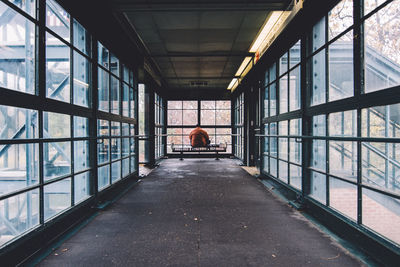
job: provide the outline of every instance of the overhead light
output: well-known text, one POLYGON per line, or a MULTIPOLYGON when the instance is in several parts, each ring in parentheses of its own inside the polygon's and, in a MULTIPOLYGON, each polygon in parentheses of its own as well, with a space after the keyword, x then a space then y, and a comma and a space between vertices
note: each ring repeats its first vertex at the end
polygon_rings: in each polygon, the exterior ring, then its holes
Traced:
POLYGON ((227 89, 229 90, 233 89, 234 86, 237 82, 238 84, 238 79, 237 78, 233 78, 229 85, 228 85, 227 89))
POLYGON ((258 35, 256 39, 253 43, 249 51, 250 52, 254 53, 258 50, 260 46, 276 23, 283 12, 284 11, 273 11, 266 22, 265 23, 262 29, 258 35))
POLYGON ((245 57, 245 58, 237 71, 235 75, 236 76, 241 76, 242 73, 249 63, 251 61, 252 57, 245 57))

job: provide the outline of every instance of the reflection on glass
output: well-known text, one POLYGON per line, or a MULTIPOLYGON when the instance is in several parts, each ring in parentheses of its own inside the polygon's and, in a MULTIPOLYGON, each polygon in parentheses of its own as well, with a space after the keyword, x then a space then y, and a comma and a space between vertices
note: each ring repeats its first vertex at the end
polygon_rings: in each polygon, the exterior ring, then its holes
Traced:
POLYGON ((284 75, 279 81, 280 81, 279 86, 279 112, 280 114, 285 113, 288 111, 288 75, 284 75))
POLYGON ((119 77, 120 73, 119 75, 119 61, 118 59, 114 54, 110 53, 110 69, 111 73, 112 73, 118 77, 119 77))
POLYGON ((330 206, 337 210, 341 213, 347 216, 355 221, 357 220, 357 186, 334 178, 330 178, 329 183, 329 200, 330 206))
POLYGON ((362 189, 362 206, 363 224, 378 233, 399 244, 400 244, 400 234, 397 226, 400 225, 400 215, 398 211, 400 210, 400 205, 399 200, 367 189, 362 189))
POLYGON ((39 180, 39 164, 38 160, 39 152, 39 148, 38 144, 13 144, 11 145, 0 145, 0 195, 6 194, 23 188, 32 185, 37 184, 39 180))
POLYGON ((89 61, 78 53, 74 51, 73 56, 73 103, 80 106, 89 107, 89 77, 90 65, 89 61))
MULTIPOLYGON (((27 93, 31 94, 35 94, 35 25, 31 22, 0 1, 0 13, 4 19, 0 24, 0 29, 1 33, 0 40, 0 58, 2 59, 0 65, 0 87, 27 93)), ((31 5, 25 5, 26 1, 12 1, 20 6, 24 5, 27 9, 31 9, 31 5)), ((33 8, 33 14, 35 13, 33 8)))
POLYGON ((46 220, 58 214, 66 209, 71 206, 71 177, 57 182, 51 183, 50 185, 44 186, 44 219, 46 220))
POLYGON ((46 23, 46 27, 47 27, 53 31, 65 40, 68 41, 70 40, 70 16, 56 1, 52 0, 46 0, 46 12, 47 16, 46 23))
POLYGON ((52 143, 44 143, 43 148, 44 146, 44 174, 45 180, 62 176, 67 175, 71 173, 71 142, 54 142, 52 143))
MULTIPOLYGON (((399 29, 400 24, 398 19, 400 15, 400 1, 393 1, 375 14, 373 15, 365 21, 364 35, 365 35, 364 47, 365 67, 365 91, 366 93, 400 85, 400 53, 398 41, 400 32, 399 29)), ((367 1, 367 6, 373 6, 371 1, 367 1)))
POLYGON ((98 136, 109 136, 110 134, 109 125, 109 121, 103 120, 97 120, 97 128, 98 126, 97 132, 98 136))
POLYGON ((85 172, 74 177, 74 188, 75 192, 74 193, 75 203, 81 202, 82 201, 89 197, 90 193, 90 172, 85 172))
POLYGON ((30 229, 31 229, 39 224, 39 190, 35 189, 0 201, 0 216, 3 220, 2 227, 0 231, 0 246, 19 236, 30 229))
POLYGON ((120 138, 112 138, 111 141, 111 160, 113 160, 121 158, 121 151, 120 142, 120 138))
POLYGON ((279 60, 279 76, 280 76, 287 72, 288 70, 288 53, 286 52, 279 60))
POLYGON ((109 69, 109 50, 103 46, 99 41, 98 43, 98 64, 102 66, 107 69, 109 69))
POLYGON ((353 57, 353 32, 351 31, 345 35, 340 38, 329 46, 329 101, 341 99, 353 96, 355 91, 353 90, 354 84, 353 57))

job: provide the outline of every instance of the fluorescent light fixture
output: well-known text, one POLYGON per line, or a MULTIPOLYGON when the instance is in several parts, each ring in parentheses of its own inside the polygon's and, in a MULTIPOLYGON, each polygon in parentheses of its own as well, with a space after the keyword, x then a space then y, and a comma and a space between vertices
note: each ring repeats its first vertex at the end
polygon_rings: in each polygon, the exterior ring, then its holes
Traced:
POLYGON ((251 61, 252 57, 246 57, 243 61, 236 73, 235 76, 241 76, 242 73, 249 63, 251 61))
POLYGON ((264 25, 261 31, 258 35, 256 39, 253 43, 249 51, 250 52, 255 53, 258 49, 264 40, 270 32, 273 27, 283 12, 281 11, 273 11, 264 25))
POLYGON ((232 89, 235 84, 238 80, 237 78, 233 78, 229 85, 227 89, 230 90, 232 89))

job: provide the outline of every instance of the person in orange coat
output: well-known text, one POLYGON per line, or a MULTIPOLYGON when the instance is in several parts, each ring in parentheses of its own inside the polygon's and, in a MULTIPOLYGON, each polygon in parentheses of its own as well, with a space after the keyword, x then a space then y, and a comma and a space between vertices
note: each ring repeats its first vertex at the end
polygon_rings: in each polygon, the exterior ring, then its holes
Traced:
POLYGON ((199 125, 196 125, 196 128, 193 130, 191 132, 189 136, 189 137, 192 147, 206 147, 210 142, 208 133, 205 130, 201 129, 199 125))

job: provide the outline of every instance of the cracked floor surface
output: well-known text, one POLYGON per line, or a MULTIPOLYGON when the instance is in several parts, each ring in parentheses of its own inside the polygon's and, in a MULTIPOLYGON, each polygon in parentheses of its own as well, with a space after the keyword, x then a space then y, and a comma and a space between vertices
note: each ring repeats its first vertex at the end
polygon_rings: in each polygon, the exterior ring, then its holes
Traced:
POLYGON ((115 203, 97 215, 92 221, 64 243, 41 262, 39 266, 306 266, 361 266, 360 262, 337 244, 330 238, 313 227, 297 212, 273 195, 232 160, 226 159, 218 161, 211 159, 186 159, 182 161, 175 159, 168 159, 115 203))

